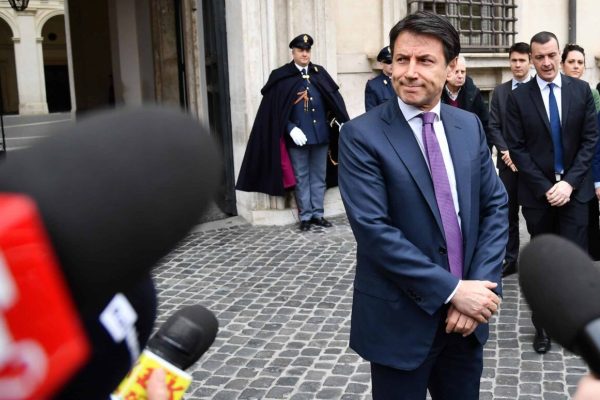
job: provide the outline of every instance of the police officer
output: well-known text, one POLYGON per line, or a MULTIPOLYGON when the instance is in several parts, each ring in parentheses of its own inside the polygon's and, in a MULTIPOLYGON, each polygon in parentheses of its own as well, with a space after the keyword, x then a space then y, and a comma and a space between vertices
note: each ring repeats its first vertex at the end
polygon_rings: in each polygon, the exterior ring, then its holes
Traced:
MULTIPOLYGON (((339 88, 324 68, 311 62, 311 48, 314 42, 309 34, 300 34, 289 43, 293 60, 289 63, 272 71, 268 81, 262 90, 263 97, 253 127, 236 187, 238 190, 263 192, 273 195, 282 195, 285 189, 294 186, 300 221, 299 230, 308 231, 312 225, 330 227, 331 223, 324 218, 324 198, 326 187, 327 167, 330 145, 337 145, 337 138, 331 139, 332 129, 337 133, 338 126, 349 119, 339 88), (280 147, 280 138, 286 145, 280 147), (288 177, 292 170, 294 175, 288 177)), ((330 174, 337 179, 337 172, 330 174)))
POLYGON ((383 71, 377 76, 368 81, 365 88, 365 110, 368 111, 372 108, 396 96, 391 80, 392 68, 392 58, 390 48, 391 47, 387 46, 382 48, 377 57, 377 61, 380 62, 383 71))

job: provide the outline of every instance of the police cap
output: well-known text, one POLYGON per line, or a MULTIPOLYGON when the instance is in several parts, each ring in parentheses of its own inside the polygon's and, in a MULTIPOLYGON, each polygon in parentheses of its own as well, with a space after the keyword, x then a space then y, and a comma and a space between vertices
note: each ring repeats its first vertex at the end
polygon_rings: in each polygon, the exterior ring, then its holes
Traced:
POLYGON ((306 34, 302 34, 292 39, 289 44, 289 48, 290 48, 310 49, 312 47, 313 43, 313 39, 310 35, 306 34))
POLYGON ((388 64, 392 62, 392 58, 391 51, 389 46, 385 46, 387 47, 382 48, 379 53, 377 57, 377 61, 380 62, 388 63, 388 64))

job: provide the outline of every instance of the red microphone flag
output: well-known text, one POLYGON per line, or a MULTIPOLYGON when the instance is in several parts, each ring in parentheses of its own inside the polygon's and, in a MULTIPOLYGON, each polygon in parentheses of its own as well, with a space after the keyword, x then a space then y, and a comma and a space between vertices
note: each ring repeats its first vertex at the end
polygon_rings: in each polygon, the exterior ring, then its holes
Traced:
POLYGON ((82 326, 59 267, 35 204, 31 199, 22 195, 0 194, 0 400, 33 399, 47 398, 72 376, 88 357, 89 346, 82 326))

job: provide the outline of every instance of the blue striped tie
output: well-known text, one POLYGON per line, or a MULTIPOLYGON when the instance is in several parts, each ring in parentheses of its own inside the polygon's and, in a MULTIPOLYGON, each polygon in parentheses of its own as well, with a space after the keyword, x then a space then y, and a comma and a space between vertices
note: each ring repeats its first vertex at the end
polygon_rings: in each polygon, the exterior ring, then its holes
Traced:
POLYGON ((550 121, 551 133, 554 150, 554 165, 555 173, 561 174, 564 172, 562 139, 561 134, 561 126, 559 112, 556 100, 553 91, 554 83, 548 83, 549 93, 549 107, 550 121))

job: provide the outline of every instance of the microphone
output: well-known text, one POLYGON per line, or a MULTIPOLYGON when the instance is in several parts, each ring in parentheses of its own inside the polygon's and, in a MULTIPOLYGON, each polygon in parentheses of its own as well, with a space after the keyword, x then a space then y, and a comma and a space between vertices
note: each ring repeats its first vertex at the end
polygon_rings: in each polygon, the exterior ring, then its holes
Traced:
POLYGON ((218 330, 218 322, 214 314, 199 304, 183 308, 172 314, 156 333, 148 342, 147 347, 138 361, 126 378, 121 383, 113 395, 113 399, 145 398, 147 382, 152 372, 158 368, 164 368, 166 372, 171 399, 180 400, 191 381, 191 376, 183 371, 191 366, 203 355, 213 342, 218 330))
POLYGON ((80 311, 96 310, 116 293, 123 291, 132 285, 175 246, 197 222, 211 199, 221 165, 216 150, 207 131, 189 116, 177 111, 154 107, 103 112, 83 119, 72 127, 30 148, 12 153, 0 167, 0 191, 26 194, 35 201, 76 305, 80 311))
POLYGON ((139 357, 151 334, 156 316, 157 301, 155 287, 150 277, 146 276, 125 292, 116 294, 105 306, 102 310, 96 313, 87 313, 82 315, 81 319, 91 346, 91 357, 51 399, 55 400, 74 400, 78 399, 95 400, 106 400, 110 394, 119 384, 139 357))
MULTIPOLYGON (((34 398, 47 398, 84 362, 89 348, 91 356, 82 370, 68 383, 68 388, 84 388, 86 382, 94 383, 85 392, 87 400, 110 393, 137 358, 134 343, 142 349, 152 329, 156 298, 149 274, 152 267, 178 243, 196 223, 211 198, 220 166, 215 148, 206 130, 189 116, 177 111, 153 107, 99 113, 28 149, 14 152, 0 164, 0 200, 12 206, 0 209, 1 222, 16 220, 14 224, 0 224, 0 384, 29 381, 27 387, 20 386, 16 390, 33 394, 34 398), (27 349, 44 349, 48 363, 42 366, 30 357, 27 363, 39 367, 12 369, 15 359, 6 359, 5 355, 34 353, 22 351, 21 343, 33 343, 27 349), (122 309, 127 311, 128 319, 123 327, 119 326, 122 309), (47 320, 46 314, 60 316, 61 320, 53 319, 47 320), (41 260, 35 270, 31 260, 41 260), (36 380, 27 379, 33 371, 36 380), (25 210, 18 215, 12 210, 25 210), (38 273, 45 273, 45 282, 38 273)), ((6 390, 1 390, 0 399, 11 394, 6 390)))
POLYGON ((525 297, 540 324, 553 339, 572 352, 580 355, 596 375, 600 377, 600 268, 596 266, 585 252, 576 245, 555 235, 540 235, 532 240, 522 251, 519 264, 519 280, 525 297))

